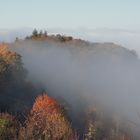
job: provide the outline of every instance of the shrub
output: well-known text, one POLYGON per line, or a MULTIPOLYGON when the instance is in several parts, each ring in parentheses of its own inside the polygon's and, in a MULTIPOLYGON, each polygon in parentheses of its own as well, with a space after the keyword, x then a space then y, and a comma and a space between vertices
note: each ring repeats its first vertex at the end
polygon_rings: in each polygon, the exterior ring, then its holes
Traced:
POLYGON ((16 140, 17 138, 19 125, 18 123, 13 116, 12 116, 7 113, 0 113, 0 140, 16 140))

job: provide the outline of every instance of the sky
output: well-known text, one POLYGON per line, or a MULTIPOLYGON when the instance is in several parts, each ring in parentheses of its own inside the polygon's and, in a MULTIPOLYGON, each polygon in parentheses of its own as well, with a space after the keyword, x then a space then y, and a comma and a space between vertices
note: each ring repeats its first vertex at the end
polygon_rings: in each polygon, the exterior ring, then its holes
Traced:
POLYGON ((140 20, 139 16, 140 12, 140 0, 0 0, 0 29, 11 29, 27 27, 32 28, 64 28, 66 29, 85 28, 91 29, 96 28, 106 28, 129 29, 140 29, 140 20))
POLYGON ((0 41, 4 41, 9 42, 14 41, 16 37, 23 38, 26 36, 31 34, 33 29, 36 28, 39 30, 42 29, 46 29, 49 33, 70 35, 76 38, 80 38, 94 42, 112 42, 123 46, 131 50, 135 50, 140 56, 140 20, 139 16, 140 12, 140 0, 0 0, 0 41))

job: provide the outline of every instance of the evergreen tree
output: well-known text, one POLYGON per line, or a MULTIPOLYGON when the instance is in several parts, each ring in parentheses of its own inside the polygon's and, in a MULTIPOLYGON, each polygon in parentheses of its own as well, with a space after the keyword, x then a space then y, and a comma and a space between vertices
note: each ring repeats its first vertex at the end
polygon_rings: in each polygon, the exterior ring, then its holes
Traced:
POLYGON ((38 36, 38 32, 37 29, 34 29, 32 35, 33 37, 37 37, 38 36))

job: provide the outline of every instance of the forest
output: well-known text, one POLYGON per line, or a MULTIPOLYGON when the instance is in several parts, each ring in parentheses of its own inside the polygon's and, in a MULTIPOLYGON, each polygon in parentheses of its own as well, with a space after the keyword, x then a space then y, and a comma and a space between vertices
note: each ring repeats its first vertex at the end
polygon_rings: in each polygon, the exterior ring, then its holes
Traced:
POLYGON ((35 29, 32 34, 24 39, 16 38, 15 42, 11 43, 1 43, 0 46, 0 123, 0 140, 139 140, 140 120, 139 109, 137 105, 140 92, 139 86, 140 78, 139 72, 140 68, 140 61, 135 51, 127 49, 119 45, 112 43, 94 43, 59 34, 55 35, 48 35, 47 31, 41 31, 39 32, 35 29), (131 103, 131 100, 136 100, 137 103, 131 103))

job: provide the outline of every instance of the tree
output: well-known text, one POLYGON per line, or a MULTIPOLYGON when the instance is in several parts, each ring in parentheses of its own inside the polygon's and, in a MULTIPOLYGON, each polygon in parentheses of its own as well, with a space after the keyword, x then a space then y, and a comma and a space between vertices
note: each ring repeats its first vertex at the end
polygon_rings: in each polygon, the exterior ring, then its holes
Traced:
POLYGON ((47 37, 48 35, 47 31, 45 29, 44 34, 44 36, 47 37))
POLYGON ((40 37, 44 36, 43 35, 42 29, 41 31, 40 29, 39 36, 40 37))
POLYGON ((55 139, 62 140, 73 140, 74 138, 73 131, 71 127, 70 123, 67 119, 62 110, 60 105, 57 102, 57 101, 50 97, 46 94, 42 95, 37 97, 33 106, 29 117, 27 121, 26 122, 26 127, 22 129, 22 135, 23 133, 25 134, 21 136, 31 140, 36 140, 40 139, 45 140, 57 140, 55 139))
POLYGON ((20 55, 13 51, 11 51, 7 44, 1 44, 0 47, 0 110, 3 111, 9 111, 10 113, 13 112, 15 113, 16 111, 21 112, 26 106, 27 103, 28 105, 31 101, 31 97, 33 98, 35 95, 32 94, 34 90, 33 89, 33 85, 32 87, 30 86, 29 88, 29 82, 27 82, 26 77, 27 71, 24 69, 21 57, 20 55))
POLYGON ((19 40, 18 36, 17 38, 16 36, 15 42, 18 42, 19 40))
POLYGON ((37 29, 34 29, 32 35, 34 37, 38 37, 38 33, 37 29))

